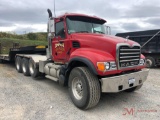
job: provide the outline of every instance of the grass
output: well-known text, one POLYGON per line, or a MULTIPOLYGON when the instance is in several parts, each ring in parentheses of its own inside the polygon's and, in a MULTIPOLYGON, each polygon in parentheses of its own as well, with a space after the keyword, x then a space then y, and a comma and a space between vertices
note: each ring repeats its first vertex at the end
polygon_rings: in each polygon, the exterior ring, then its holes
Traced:
POLYGON ((5 38, 0 38, 1 47, 0 45, 1 49, 0 47, 1 52, 0 50, 1 54, 8 54, 9 53, 9 49, 13 47, 13 43, 19 43, 20 47, 26 46, 39 45, 47 45, 47 41, 43 41, 33 40, 23 40, 19 39, 5 38))

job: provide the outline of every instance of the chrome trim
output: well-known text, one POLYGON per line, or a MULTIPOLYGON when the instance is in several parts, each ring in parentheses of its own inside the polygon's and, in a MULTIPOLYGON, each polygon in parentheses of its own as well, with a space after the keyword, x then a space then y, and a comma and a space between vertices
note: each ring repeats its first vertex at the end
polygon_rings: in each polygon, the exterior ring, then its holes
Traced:
MULTIPOLYGON (((136 52, 134 53, 129 53, 132 54, 140 54, 140 52, 136 52)), ((123 55, 129 54, 127 53, 119 53, 123 55)))
POLYGON ((101 71, 103 72, 112 71, 117 70, 117 67, 116 62, 112 61, 107 61, 109 62, 97 62, 97 67, 98 65, 98 63, 109 63, 110 66, 108 70, 106 68, 105 71, 101 71), (115 62, 115 68, 111 67, 111 64, 114 64, 115 62))
POLYGON ((138 60, 140 59, 133 59, 131 60, 120 60, 120 62, 134 61, 138 60))
POLYGON ((117 70, 117 67, 116 62, 112 62, 114 61, 110 62, 110 70, 108 71, 117 70), (114 63, 115 65, 115 66, 113 66, 114 63), (114 68, 112 67, 116 67, 114 68), (112 65, 111 65, 111 64, 112 64, 112 65))
POLYGON ((140 57, 138 56, 124 56, 122 57, 119 58, 131 58, 140 57))
POLYGON ((122 49, 119 51, 139 51, 141 49, 122 49))
POLYGON ((130 44, 126 43, 118 43, 116 47, 116 57, 117 69, 131 68, 138 66, 140 65, 126 67, 120 67, 119 61, 120 63, 119 58, 119 47, 122 46, 135 47, 136 46, 140 47, 140 49, 138 49, 140 52, 138 52, 141 56, 141 47, 139 44, 134 44, 131 46, 130 44))

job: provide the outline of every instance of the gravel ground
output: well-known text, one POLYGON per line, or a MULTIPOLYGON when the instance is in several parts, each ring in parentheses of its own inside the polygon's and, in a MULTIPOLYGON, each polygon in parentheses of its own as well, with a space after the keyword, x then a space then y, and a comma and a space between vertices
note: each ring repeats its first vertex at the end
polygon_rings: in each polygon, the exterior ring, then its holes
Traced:
POLYGON ((102 94, 101 100, 97 106, 93 108, 86 111, 80 110, 74 106, 69 96, 67 87, 62 87, 53 81, 49 80, 45 78, 41 78, 37 80, 33 80, 32 78, 23 76, 24 75, 16 72, 14 65, 8 64, 0 64, 0 120, 57 120, 55 119, 62 120, 114 120, 121 119, 128 120, 126 119, 147 120, 160 120, 160 68, 150 70, 148 78, 141 89, 133 93, 126 93, 124 92, 112 94, 102 94))

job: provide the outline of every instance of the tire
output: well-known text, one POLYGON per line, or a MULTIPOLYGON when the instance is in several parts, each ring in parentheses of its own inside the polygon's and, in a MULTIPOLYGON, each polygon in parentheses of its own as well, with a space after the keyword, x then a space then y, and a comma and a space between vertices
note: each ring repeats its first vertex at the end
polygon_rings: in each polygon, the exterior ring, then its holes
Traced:
POLYGON ((126 90, 124 91, 126 92, 133 92, 140 89, 142 86, 143 85, 140 85, 126 90))
POLYGON ((3 60, 0 59, 0 63, 3 63, 3 60))
POLYGON ((73 103, 74 103, 75 106, 81 109, 88 109, 97 105, 100 99, 101 92, 100 85, 98 78, 87 69, 89 68, 83 67, 77 67, 73 69, 72 70, 69 77, 69 93, 73 103))
POLYGON ((20 73, 22 73, 22 58, 20 57, 16 57, 15 63, 16 67, 16 70, 20 73))
POLYGON ((36 78, 40 75, 39 68, 36 67, 36 63, 31 59, 29 61, 29 72, 32 77, 32 78, 36 78))
POLYGON ((155 61, 153 57, 146 57, 146 66, 147 68, 151 68, 155 67, 155 61))
POLYGON ((27 58, 23 58, 22 61, 22 71, 25 76, 30 76, 29 67, 29 62, 27 58))

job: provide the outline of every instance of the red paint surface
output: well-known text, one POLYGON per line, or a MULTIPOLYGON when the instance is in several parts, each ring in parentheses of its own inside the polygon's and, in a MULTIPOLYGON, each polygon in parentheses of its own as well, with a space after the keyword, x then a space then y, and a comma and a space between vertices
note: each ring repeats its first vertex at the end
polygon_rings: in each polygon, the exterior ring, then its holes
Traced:
MULTIPOLYGON (((145 67, 146 66, 143 66, 128 68, 122 70, 118 70, 102 72, 97 70, 97 62, 101 62, 114 61, 116 60, 116 45, 119 43, 125 43, 126 40, 123 38, 118 37, 109 35, 88 33, 75 33, 69 34, 66 32, 66 37, 65 39, 54 38, 52 42, 52 48, 53 60, 57 62, 61 62, 64 63, 69 62, 69 60, 75 57, 82 57, 86 58, 92 62, 97 71, 99 75, 103 76, 108 75, 120 73, 123 71, 125 71, 133 69, 141 69, 145 67), (54 45, 61 42, 65 43, 64 44, 64 49, 63 53, 59 54, 56 53, 54 45), (76 41, 80 43, 80 48, 77 49, 72 47, 72 41, 76 41), (66 53, 70 52, 69 53, 69 54, 66 53)), ((64 16, 60 16, 60 18, 64 18, 64 22, 65 30, 66 31, 67 31, 66 23, 65 22, 65 18, 68 16, 73 16, 78 14, 65 14, 64 16)), ((133 44, 137 44, 136 42, 129 40, 126 42, 132 46, 133 44)), ((96 17, 90 16, 92 18, 103 20, 103 19, 96 17)), ((80 14, 77 15, 81 16, 85 16, 89 17, 89 16, 80 14)), ((57 17, 56 22, 60 21, 59 20, 57 17)), ((144 58, 143 54, 142 56, 141 54, 141 58, 144 58)))

